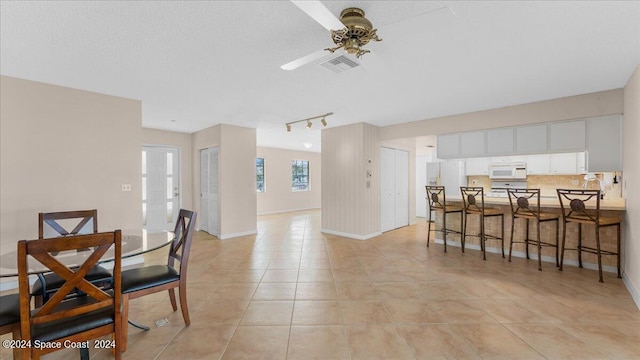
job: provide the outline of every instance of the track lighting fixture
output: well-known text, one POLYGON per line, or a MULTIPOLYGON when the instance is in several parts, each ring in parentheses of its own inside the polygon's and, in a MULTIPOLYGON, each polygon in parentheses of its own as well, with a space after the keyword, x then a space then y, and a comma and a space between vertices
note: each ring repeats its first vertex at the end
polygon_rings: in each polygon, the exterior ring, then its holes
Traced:
POLYGON ((296 123, 303 122, 307 122, 307 126, 306 124, 307 129, 311 129, 312 125, 311 119, 312 120, 321 118, 321 121, 320 121, 323 126, 327 126, 327 124, 326 117, 334 114, 331 112, 325 114, 309 118, 299 120, 291 122, 285 124, 286 126, 287 132, 291 132, 291 125, 296 123))

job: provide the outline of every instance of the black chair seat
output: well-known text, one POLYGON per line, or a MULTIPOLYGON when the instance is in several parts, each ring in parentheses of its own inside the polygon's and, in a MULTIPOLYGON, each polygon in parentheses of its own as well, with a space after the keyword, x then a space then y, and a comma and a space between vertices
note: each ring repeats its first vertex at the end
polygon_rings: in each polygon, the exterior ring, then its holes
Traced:
POLYGON ((179 273, 174 269, 166 265, 154 265, 122 271, 121 277, 122 281, 122 293, 124 294, 158 286, 175 281, 179 281, 180 277, 179 273))
MULTIPOLYGON (((104 283, 107 288, 110 288, 113 280, 110 271, 100 266, 93 266, 85 277, 88 281, 102 287, 100 283, 104 283)), ((54 273, 43 274, 47 291, 59 289, 66 281, 54 273)), ((42 289, 43 287, 40 279, 37 279, 32 288, 31 295, 43 295, 42 289)), ((78 268, 71 268, 75 270, 78 268)))
POLYGON ((20 322, 19 294, 11 294, 9 295, 5 295, 0 297, 0 326, 2 326, 20 322))
MULTIPOLYGON (((62 338, 106 325, 110 324, 114 322, 114 312, 112 307, 107 307, 80 315, 59 320, 39 325, 37 324, 33 326, 32 331, 33 338, 45 342, 51 341, 62 338)), ((92 297, 82 296, 62 302, 55 310, 68 309, 97 302, 92 297)))

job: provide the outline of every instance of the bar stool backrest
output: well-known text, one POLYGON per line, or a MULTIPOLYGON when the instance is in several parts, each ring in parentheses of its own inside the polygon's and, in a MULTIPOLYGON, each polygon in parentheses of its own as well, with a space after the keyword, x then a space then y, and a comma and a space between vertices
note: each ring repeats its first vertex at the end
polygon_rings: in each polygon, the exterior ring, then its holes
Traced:
POLYGON ((600 190, 585 190, 557 189, 557 193, 559 198, 562 211, 563 221, 571 221, 595 223, 599 223, 600 213, 600 190))
POLYGON ((432 186, 428 185, 425 186, 429 203, 429 208, 432 210, 445 210, 446 199, 445 194, 445 190, 444 186, 432 186))
POLYGON ((460 187, 463 203, 463 208, 465 212, 477 213, 484 214, 484 191, 483 187, 460 187))
POLYGON ((507 189, 512 216, 534 217, 539 219, 540 215, 540 189, 507 189))

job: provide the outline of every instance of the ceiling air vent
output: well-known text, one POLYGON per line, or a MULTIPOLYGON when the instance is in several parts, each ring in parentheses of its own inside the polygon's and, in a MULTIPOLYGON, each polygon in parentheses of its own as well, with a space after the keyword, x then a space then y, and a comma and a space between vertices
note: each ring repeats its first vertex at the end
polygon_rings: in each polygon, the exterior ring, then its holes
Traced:
POLYGON ((318 64, 321 66, 336 73, 340 73, 356 67, 360 66, 360 63, 344 55, 339 55, 341 56, 336 57, 325 62, 318 64))

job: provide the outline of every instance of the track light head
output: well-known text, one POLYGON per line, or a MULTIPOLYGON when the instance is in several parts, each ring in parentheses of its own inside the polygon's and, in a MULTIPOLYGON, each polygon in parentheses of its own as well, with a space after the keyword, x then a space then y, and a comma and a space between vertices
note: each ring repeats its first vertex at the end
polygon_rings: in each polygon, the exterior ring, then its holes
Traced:
POLYGON ((286 126, 287 132, 291 132, 291 125, 290 124, 286 124, 286 126))
POLYGON ((327 126, 327 123, 324 117, 323 117, 321 121, 321 123, 323 126, 327 126))
POLYGON ((307 127, 306 125, 307 129, 311 129, 312 125, 312 122, 311 121, 307 121, 307 127))

